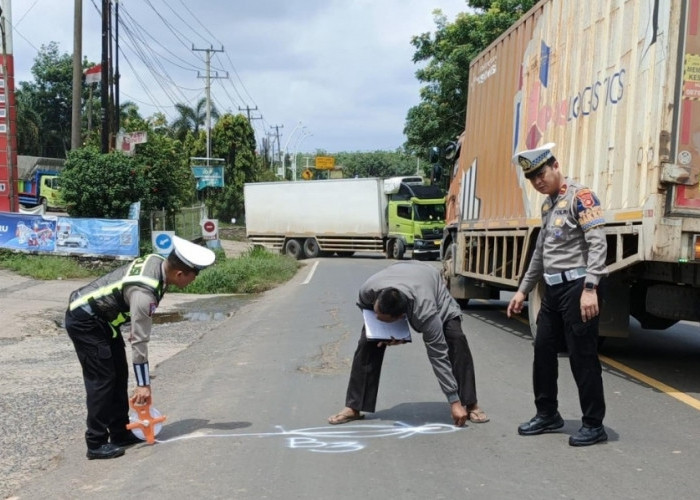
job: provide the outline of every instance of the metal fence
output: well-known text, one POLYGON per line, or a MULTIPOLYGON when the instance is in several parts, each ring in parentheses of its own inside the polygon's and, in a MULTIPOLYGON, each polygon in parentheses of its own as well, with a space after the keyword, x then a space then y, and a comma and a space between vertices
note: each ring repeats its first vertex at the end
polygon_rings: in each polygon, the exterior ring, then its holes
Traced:
POLYGON ((176 214, 168 214, 165 210, 147 212, 143 214, 141 222, 141 228, 149 228, 148 239, 153 231, 174 231, 177 235, 190 241, 200 239, 202 235, 201 221, 206 218, 207 211, 204 204, 183 208, 176 214))

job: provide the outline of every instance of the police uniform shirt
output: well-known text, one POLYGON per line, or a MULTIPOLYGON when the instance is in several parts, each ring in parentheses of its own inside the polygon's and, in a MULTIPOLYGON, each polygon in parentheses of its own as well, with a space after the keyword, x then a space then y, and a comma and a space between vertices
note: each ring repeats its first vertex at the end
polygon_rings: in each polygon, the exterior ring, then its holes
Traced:
POLYGON ((430 265, 418 262, 405 262, 394 264, 373 275, 361 286, 359 293, 359 306, 364 309, 372 309, 379 291, 386 288, 395 288, 407 297, 409 304, 406 316, 411 327, 422 334, 430 361, 441 388, 450 402, 459 400, 457 385, 448 356, 448 349, 443 330, 443 325, 447 320, 461 316, 461 309, 457 302, 450 295, 437 269, 430 265))
POLYGON ((152 317, 158 304, 154 295, 144 288, 136 286, 130 286, 125 291, 125 298, 129 306, 131 320, 130 327, 131 328, 129 338, 132 348, 132 363, 136 364, 140 364, 148 362, 148 346, 152 325, 152 317))
POLYGON ((586 268, 585 281, 597 285, 602 277, 606 275, 606 262, 607 246, 603 227, 605 222, 601 205, 595 194, 589 189, 566 178, 565 182, 556 197, 547 197, 542 206, 542 229, 538 237, 535 250, 529 267, 519 288, 520 291, 526 294, 533 289, 544 273, 553 274, 579 268, 586 268))

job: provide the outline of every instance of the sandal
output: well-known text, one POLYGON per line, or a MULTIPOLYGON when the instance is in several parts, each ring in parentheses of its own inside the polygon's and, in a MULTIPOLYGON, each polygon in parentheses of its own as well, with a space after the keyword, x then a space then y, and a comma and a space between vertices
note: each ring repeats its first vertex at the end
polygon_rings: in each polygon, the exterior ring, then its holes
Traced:
POLYGON ((474 408, 476 409, 468 410, 468 418, 471 422, 476 423, 484 423, 489 422, 489 418, 482 409, 478 408, 474 408))
POLYGON ((328 424, 335 425, 344 424, 352 421, 364 419, 364 415, 357 412, 349 412, 344 409, 340 412, 328 418, 328 424))

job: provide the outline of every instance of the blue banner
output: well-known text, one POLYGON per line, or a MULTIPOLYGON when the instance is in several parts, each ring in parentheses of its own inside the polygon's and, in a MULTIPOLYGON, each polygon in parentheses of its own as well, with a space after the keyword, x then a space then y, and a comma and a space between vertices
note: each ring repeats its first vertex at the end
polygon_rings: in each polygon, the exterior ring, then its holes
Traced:
POLYGON ((66 255, 73 254, 120 257, 137 257, 139 253, 138 220, 93 219, 46 216, 0 212, 0 247, 16 250, 36 251, 66 255))

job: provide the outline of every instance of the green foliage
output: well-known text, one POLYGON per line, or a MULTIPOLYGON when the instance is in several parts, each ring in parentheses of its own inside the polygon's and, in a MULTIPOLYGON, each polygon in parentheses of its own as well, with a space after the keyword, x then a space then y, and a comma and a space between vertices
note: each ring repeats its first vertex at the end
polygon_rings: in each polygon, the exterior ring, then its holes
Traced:
MULTIPOLYGON (((184 140, 187 134, 191 132, 196 136, 198 135, 201 127, 206 127, 206 97, 199 100, 197 105, 193 108, 181 103, 175 104, 175 107, 178 112, 179 116, 175 119, 171 125, 172 132, 177 139, 184 140)), ((212 120, 218 119, 219 115, 217 109, 212 105, 210 112, 212 120)))
POLYGON ((138 166, 132 158, 119 153, 100 154, 97 149, 89 147, 70 152, 61 176, 61 185, 62 195, 69 214, 73 217, 127 218, 130 203, 143 199, 147 189, 147 183, 138 166))
POLYGON ((40 280, 73 279, 79 279, 96 277, 124 264, 120 261, 91 261, 79 258, 58 256, 30 255, 0 249, 0 268, 7 269, 21 275, 40 280))
MULTIPOLYGON (((34 79, 34 83, 20 82, 16 94, 24 112, 28 110, 37 116, 28 119, 20 118, 18 125, 22 127, 29 126, 29 131, 23 128, 18 131, 23 140, 22 147, 27 147, 27 151, 36 151, 37 144, 27 140, 32 134, 32 126, 39 126, 38 143, 38 152, 40 156, 55 157, 64 157, 70 146, 72 93, 72 56, 66 53, 60 54, 56 41, 42 46, 31 69, 34 79)), ((19 154, 25 154, 25 150, 20 149, 19 154)))
POLYGON ((394 152, 382 151, 376 151, 374 152, 359 152, 349 153, 345 152, 334 155, 336 165, 341 165, 343 168, 343 173, 344 177, 378 177, 383 178, 395 176, 415 175, 417 168, 417 158, 398 151, 394 152))
POLYGON ((213 217, 223 220, 229 220, 234 217, 239 219, 243 211, 243 185, 247 182, 256 182, 264 175, 261 162, 255 153, 256 145, 254 132, 245 116, 227 114, 220 117, 211 132, 211 149, 213 157, 225 159, 224 178, 225 188, 207 188, 205 197, 208 208, 213 217))
POLYGON ((432 34, 426 33, 413 37, 411 43, 416 49, 413 59, 414 63, 426 63, 416 73, 417 80, 425 84, 420 91, 421 103, 409 110, 404 130, 407 140, 404 148, 428 161, 428 152, 432 146, 443 147, 457 138, 464 128, 466 117, 466 108, 470 62, 538 1, 536 0, 468 0, 469 6, 477 10, 473 13, 460 13, 453 23, 448 23, 446 17, 439 11, 435 12, 436 31, 432 34))
MULTIPOLYGON (((235 259, 217 260, 215 264, 201 272, 195 281, 182 290, 183 293, 209 294, 222 293, 259 293, 270 289, 277 285, 285 282, 295 275, 299 266, 299 262, 290 257, 268 252, 261 248, 254 248, 235 259)), ((180 291, 172 287, 170 291, 180 291)))

